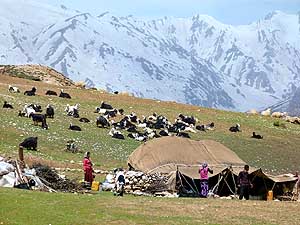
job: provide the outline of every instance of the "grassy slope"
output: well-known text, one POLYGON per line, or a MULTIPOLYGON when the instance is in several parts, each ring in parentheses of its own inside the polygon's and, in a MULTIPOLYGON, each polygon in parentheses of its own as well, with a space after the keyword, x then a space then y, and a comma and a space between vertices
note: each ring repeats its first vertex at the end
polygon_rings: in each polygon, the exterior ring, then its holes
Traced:
MULTIPOLYGON (((67 90, 74 98, 70 100, 66 100, 55 97, 50 98, 43 95, 47 89, 59 90, 58 87, 20 79, 0 76, 0 102, 7 100, 15 106, 14 110, 10 111, 0 108, 0 155, 17 156, 17 145, 27 136, 39 136, 39 152, 26 152, 26 159, 32 161, 34 157, 40 160, 46 160, 50 164, 56 166, 64 166, 81 168, 82 154, 72 154, 64 151, 66 141, 73 138, 77 140, 82 150, 90 150, 97 167, 103 169, 110 169, 117 166, 125 166, 127 157, 140 143, 128 139, 124 141, 114 140, 107 135, 108 130, 95 127, 95 123, 89 124, 81 124, 75 119, 67 117, 63 112, 66 104, 81 103, 80 115, 94 120, 97 116, 92 112, 102 99, 119 108, 124 108, 126 112, 134 111, 139 115, 148 115, 153 112, 166 115, 173 120, 178 113, 182 113, 196 116, 203 123, 214 121, 216 125, 216 130, 212 132, 194 134, 192 139, 213 139, 221 142, 233 150, 244 160, 255 166, 262 167, 274 172, 284 172, 299 169, 296 159, 300 159, 300 154, 297 148, 300 143, 299 137, 300 126, 287 123, 287 129, 276 128, 272 125, 275 119, 201 108, 193 106, 176 104, 171 102, 160 102, 104 93, 97 91, 71 89, 67 90), (47 132, 38 127, 33 126, 31 120, 17 117, 17 112, 26 103, 40 103, 44 107, 51 102, 57 109, 54 121, 48 120, 50 128, 47 132), (37 87, 39 96, 33 97, 27 97, 21 94, 10 94, 7 90, 7 84, 15 84, 23 90, 30 89, 33 85, 37 87), (228 132, 228 126, 240 122, 244 131, 238 134, 232 134, 228 132), (68 131, 67 127, 71 121, 75 124, 81 125, 84 131, 79 133, 68 131), (263 134, 266 139, 260 140, 252 140, 249 136, 253 130, 263 134), (70 160, 74 160, 78 164, 69 164, 70 160)), ((299 205, 295 203, 259 202, 254 201, 246 202, 219 200, 189 199, 170 199, 150 198, 127 196, 123 198, 116 198, 110 193, 103 193, 93 196, 85 195, 41 193, 0 188, 0 224, 156 224, 293 224, 300 219, 298 211, 299 205)))
POLYGON ((299 204, 287 202, 274 202, 226 200, 200 199, 172 199, 126 196, 122 198, 115 197, 110 193, 101 193, 94 195, 85 195, 42 193, 0 188, 0 224, 24 224, 29 225, 50 224, 54 225, 75 224, 129 224, 296 224, 300 219, 300 215, 298 212, 299 204))
POLYGON ((0 91, 0 103, 6 100, 14 105, 15 110, 0 109, 0 154, 5 154, 16 157, 18 144, 27 136, 39 136, 39 152, 26 152, 27 157, 31 156, 38 157, 63 165, 73 160, 78 164, 72 166, 78 168, 82 158, 82 154, 71 154, 64 151, 67 140, 75 139, 83 151, 91 150, 93 162, 102 169, 110 169, 117 166, 126 166, 126 160, 128 156, 140 143, 128 138, 124 141, 112 139, 108 134, 109 130, 95 127, 95 119, 97 114, 93 113, 95 107, 103 100, 118 108, 122 108, 128 113, 133 111, 140 115, 149 115, 153 112, 166 115, 172 122, 179 113, 196 116, 203 123, 214 121, 216 125, 215 131, 209 132, 201 132, 192 135, 192 139, 213 139, 222 143, 237 153, 241 158, 252 166, 261 167, 272 173, 292 172, 300 169, 298 161, 300 154, 298 147, 300 143, 300 126, 286 123, 287 129, 274 127, 273 123, 277 119, 257 116, 250 116, 243 113, 236 113, 203 108, 187 105, 136 98, 122 95, 114 95, 103 92, 91 90, 67 89, 73 98, 69 100, 53 97, 44 96, 45 90, 50 89, 58 91, 59 87, 32 81, 9 77, 1 76, 0 91), (47 132, 39 127, 33 126, 30 119, 17 117, 17 113, 25 103, 40 103, 44 109, 49 102, 56 108, 55 120, 47 119, 50 128, 47 132), (87 124, 80 123, 77 119, 66 116, 64 110, 67 103, 71 104, 80 103, 80 116, 90 118, 93 123, 87 124), (19 94, 12 94, 7 91, 7 84, 15 84, 20 87, 22 91, 29 89, 34 85, 38 90, 38 96, 30 97, 19 94), (227 127, 240 122, 243 132, 235 134, 229 132, 227 127), (83 132, 74 132, 67 129, 70 122, 83 128, 83 132), (253 130, 265 136, 263 140, 250 139, 253 130))

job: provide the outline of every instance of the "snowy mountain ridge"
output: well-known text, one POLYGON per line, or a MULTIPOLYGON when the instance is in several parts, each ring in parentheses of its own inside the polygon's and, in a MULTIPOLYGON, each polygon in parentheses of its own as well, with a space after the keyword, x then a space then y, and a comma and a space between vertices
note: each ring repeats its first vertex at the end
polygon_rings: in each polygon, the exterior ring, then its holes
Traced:
POLYGON ((209 107, 241 111, 245 111, 251 108, 259 109, 291 97, 300 85, 300 15, 291 15, 278 11, 269 14, 263 19, 248 25, 236 26, 223 24, 208 15, 196 15, 191 18, 177 18, 165 17, 161 19, 151 20, 139 19, 132 16, 118 17, 106 12, 97 16, 68 9, 63 6, 59 8, 38 3, 33 0, 4 0, 0 9, 0 64, 44 64, 56 69, 75 81, 82 80, 86 81, 90 86, 94 86, 112 91, 117 90, 130 92, 140 97, 175 101, 209 107))

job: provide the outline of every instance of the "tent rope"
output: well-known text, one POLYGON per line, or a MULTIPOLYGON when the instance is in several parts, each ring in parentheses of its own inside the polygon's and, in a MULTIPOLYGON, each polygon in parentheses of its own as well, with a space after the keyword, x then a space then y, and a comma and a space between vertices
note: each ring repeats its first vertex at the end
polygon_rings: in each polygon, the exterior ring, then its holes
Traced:
POLYGON ((218 179, 218 180, 217 184, 213 187, 212 192, 215 193, 219 192, 218 191, 219 185, 222 179, 223 179, 223 175, 219 174, 218 179), (217 189, 216 192, 215 191, 215 189, 217 189))
POLYGON ((235 191, 234 195, 238 194, 237 193, 237 189, 238 190, 234 176, 232 166, 230 169, 232 177, 232 178, 234 185, 235 191))
MULTIPOLYGON (((187 180, 184 176, 183 174, 183 178, 193 191, 195 194, 196 192, 195 190, 192 186, 187 180)), ((182 175, 180 172, 178 173, 181 175, 182 175)))

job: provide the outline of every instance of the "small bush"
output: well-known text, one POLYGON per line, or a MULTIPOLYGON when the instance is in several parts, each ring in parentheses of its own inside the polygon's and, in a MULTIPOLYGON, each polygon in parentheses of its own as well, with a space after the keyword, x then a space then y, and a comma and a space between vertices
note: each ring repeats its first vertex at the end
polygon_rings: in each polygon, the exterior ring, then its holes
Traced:
POLYGON ((280 121, 276 121, 272 124, 277 127, 286 128, 286 127, 285 123, 284 123, 280 121))

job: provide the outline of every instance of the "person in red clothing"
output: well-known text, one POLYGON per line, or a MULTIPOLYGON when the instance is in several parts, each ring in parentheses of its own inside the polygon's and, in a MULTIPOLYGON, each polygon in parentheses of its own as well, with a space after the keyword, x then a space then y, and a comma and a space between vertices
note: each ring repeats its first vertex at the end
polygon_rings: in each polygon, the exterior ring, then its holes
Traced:
POLYGON ((90 185, 92 184, 93 180, 93 172, 92 163, 90 157, 90 152, 86 152, 84 155, 83 163, 84 175, 84 181, 90 183, 90 185))

